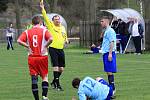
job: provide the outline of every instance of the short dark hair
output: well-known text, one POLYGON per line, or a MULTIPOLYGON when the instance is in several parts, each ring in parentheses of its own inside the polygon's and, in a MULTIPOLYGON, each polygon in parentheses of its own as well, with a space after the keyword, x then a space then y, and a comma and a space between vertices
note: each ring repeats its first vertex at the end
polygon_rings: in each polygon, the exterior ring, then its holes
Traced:
POLYGON ((60 20, 60 16, 58 15, 54 15, 52 18, 52 20, 53 22, 55 17, 59 17, 60 20))
POLYGON ((32 19, 32 24, 35 25, 39 24, 41 21, 41 20, 40 16, 34 16, 32 19))
POLYGON ((110 20, 110 17, 108 16, 103 16, 99 19, 106 19, 110 20))
POLYGON ((74 78, 72 82, 72 86, 75 88, 77 88, 77 86, 79 86, 81 80, 79 79, 81 78, 74 78))
POLYGON ((10 22, 9 21, 9 26, 14 23, 10 22))

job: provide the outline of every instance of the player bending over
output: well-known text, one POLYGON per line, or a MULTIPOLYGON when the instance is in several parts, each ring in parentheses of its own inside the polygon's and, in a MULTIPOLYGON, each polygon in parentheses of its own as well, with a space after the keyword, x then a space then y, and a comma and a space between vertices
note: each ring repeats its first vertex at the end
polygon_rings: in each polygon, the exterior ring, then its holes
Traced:
MULTIPOLYGON (((78 92, 79 100, 111 100, 113 94, 113 90, 111 86, 109 86, 109 85, 103 78, 97 77, 96 80, 95 80, 90 77, 85 77, 82 81, 78 78, 74 78, 72 82, 72 86, 77 89, 78 89, 78 92)), ((72 100, 76 100, 74 96, 72 99, 72 100)))

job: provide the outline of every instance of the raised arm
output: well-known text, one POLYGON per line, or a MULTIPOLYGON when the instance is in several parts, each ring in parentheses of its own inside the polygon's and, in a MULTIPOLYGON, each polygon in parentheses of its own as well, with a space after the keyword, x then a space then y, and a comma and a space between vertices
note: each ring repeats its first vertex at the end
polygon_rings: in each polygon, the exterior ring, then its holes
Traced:
POLYGON ((40 6, 42 10, 42 14, 46 24, 47 27, 50 31, 50 27, 51 29, 53 27, 53 23, 50 19, 49 21, 49 18, 46 13, 44 6, 43 1, 41 0, 40 5, 40 6))

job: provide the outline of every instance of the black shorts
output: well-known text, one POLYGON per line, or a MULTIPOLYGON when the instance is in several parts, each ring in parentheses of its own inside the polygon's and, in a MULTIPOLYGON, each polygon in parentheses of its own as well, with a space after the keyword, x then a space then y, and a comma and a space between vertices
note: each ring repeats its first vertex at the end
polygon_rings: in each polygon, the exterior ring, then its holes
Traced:
POLYGON ((56 66, 61 67, 65 67, 65 55, 63 49, 57 49, 50 47, 49 48, 49 52, 51 59, 51 63, 54 68, 56 66))

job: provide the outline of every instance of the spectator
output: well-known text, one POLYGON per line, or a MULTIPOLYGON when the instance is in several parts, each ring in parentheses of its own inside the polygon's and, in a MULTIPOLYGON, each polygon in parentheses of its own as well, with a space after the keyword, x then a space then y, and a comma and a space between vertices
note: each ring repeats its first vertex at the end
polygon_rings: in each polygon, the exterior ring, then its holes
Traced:
POLYGON ((119 35, 118 30, 119 20, 115 17, 114 16, 113 21, 111 27, 113 28, 117 35, 118 33, 119 35))
POLYGON ((118 44, 117 48, 118 46, 117 51, 119 48, 120 53, 124 53, 125 48, 127 44, 128 38, 127 25, 125 22, 120 19, 116 20, 113 22, 111 27, 115 30, 117 38, 117 40, 119 40, 117 44, 118 44), (121 45, 121 50, 120 48, 121 45))
POLYGON ((132 36, 135 48, 136 49, 135 54, 140 55, 142 54, 141 45, 141 37, 143 37, 143 26, 142 25, 138 23, 138 19, 136 17, 133 22, 132 29, 131 33, 132 31, 132 36))
POLYGON ((13 28, 13 24, 11 23, 9 23, 9 27, 7 27, 6 31, 7 45, 7 50, 9 50, 9 48, 13 48, 11 49, 14 50, 13 44, 12 41, 13 43, 13 38, 15 31, 13 28))
POLYGON ((128 39, 127 26, 126 28, 127 24, 125 22, 120 19, 119 19, 118 32, 120 34, 120 38, 121 50, 120 49, 121 53, 124 53, 124 51, 128 41, 128 39))

